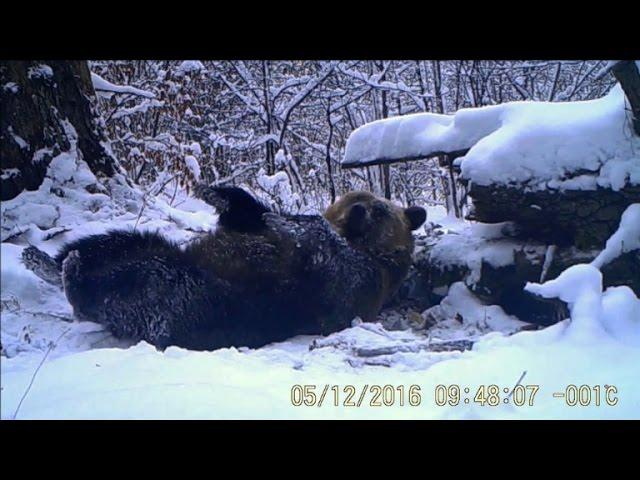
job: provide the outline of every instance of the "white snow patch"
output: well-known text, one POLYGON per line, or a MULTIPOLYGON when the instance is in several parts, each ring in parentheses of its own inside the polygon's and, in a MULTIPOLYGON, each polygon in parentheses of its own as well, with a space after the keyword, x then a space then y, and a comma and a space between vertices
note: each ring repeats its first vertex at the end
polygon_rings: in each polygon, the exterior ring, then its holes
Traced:
POLYGON ((21 175, 20 174, 20 170, 16 168, 3 168, 0 177, 3 181, 4 180, 21 175))
POLYGON ((507 334, 519 331, 527 324, 510 315, 506 314, 502 308, 496 305, 485 305, 470 292, 463 282, 457 282, 450 285, 446 296, 441 303, 423 312, 422 316, 437 321, 436 325, 428 331, 433 338, 450 340, 475 339, 489 332, 501 332, 507 334))
POLYGON ((509 223, 489 224, 470 223, 458 221, 451 221, 446 229, 447 233, 439 237, 437 242, 430 248, 429 255, 432 264, 442 269, 446 269, 456 265, 465 267, 471 272, 464 282, 470 285, 475 283, 480 279, 482 262, 486 262, 496 268, 503 267, 511 264, 515 261, 514 252, 522 247, 521 243, 503 235, 503 230, 509 223))
POLYGON ((8 132, 11 134, 12 138, 18 145, 22 150, 26 149, 28 150, 30 148, 28 143, 21 137, 18 135, 14 133, 13 129, 10 125, 8 128, 8 132))
POLYGON ((69 152, 63 152, 51 160, 51 162, 48 167, 47 176, 58 182, 63 183, 70 180, 77 168, 76 159, 75 155, 69 152))
POLYGON ((188 147, 194 155, 202 155, 202 149, 201 145, 197 142, 193 141, 188 147))
POLYGON ((37 78, 48 78, 53 77, 53 72, 52 68, 48 65, 44 64, 39 64, 29 68, 27 74, 30 79, 37 78))
POLYGON ((19 86, 14 82, 8 82, 3 85, 3 90, 4 90, 11 93, 16 94, 19 92, 19 86))
POLYGON ((202 62, 195 60, 188 60, 181 63, 176 70, 176 74, 180 76, 181 75, 193 73, 198 73, 203 70, 206 70, 202 62))
POLYGON ((569 304, 571 319, 565 333, 573 339, 589 345, 603 338, 612 337, 624 344, 640 347, 640 301, 628 286, 608 288, 603 295, 602 274, 594 265, 578 264, 567 269, 556 278, 543 284, 527 283, 525 290, 546 298, 559 298, 569 304))
POLYGON ((151 99, 145 98, 138 104, 131 107, 126 108, 122 108, 112 115, 111 119, 118 119, 123 118, 134 115, 140 113, 147 113, 150 109, 164 106, 164 102, 155 99, 151 99))
POLYGON ((199 180, 201 172, 199 163, 195 156, 191 155, 186 155, 184 158, 185 165, 189 170, 196 180, 199 180))
POLYGON ((635 250, 640 248, 640 204, 635 203, 629 206, 622 215, 619 227, 615 233, 607 240, 605 248, 601 252, 590 264, 599 269, 624 253, 635 250))

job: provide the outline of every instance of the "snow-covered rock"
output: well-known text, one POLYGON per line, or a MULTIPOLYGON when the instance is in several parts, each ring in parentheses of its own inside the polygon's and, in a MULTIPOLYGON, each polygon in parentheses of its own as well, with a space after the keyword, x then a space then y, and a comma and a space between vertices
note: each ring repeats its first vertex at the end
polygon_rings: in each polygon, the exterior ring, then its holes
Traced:
POLYGON ((608 240, 607 247, 601 252, 593 248, 579 249, 574 246, 555 246, 528 239, 518 238, 512 224, 506 223, 488 225, 458 221, 448 223, 446 228, 438 227, 417 242, 418 247, 412 268, 398 295, 399 302, 423 309, 440 303, 447 294, 451 285, 462 281, 482 302, 500 306, 508 313, 528 322, 543 325, 550 325, 566 317, 567 311, 565 302, 555 299, 543 299, 524 290, 525 283, 554 278, 573 265, 590 262, 601 269, 605 287, 625 285, 640 295, 640 234, 637 227, 640 223, 635 216, 636 208, 635 204, 628 208, 622 217, 618 231, 608 240))
POLYGON ((424 113, 404 116, 372 122, 355 130, 348 139, 343 165, 356 166, 387 159, 425 158, 443 152, 468 152, 458 160, 464 179, 479 185, 520 185, 531 190, 555 189, 594 190, 597 186, 618 190, 626 184, 640 185, 640 160, 636 154, 640 146, 640 140, 630 134, 624 94, 618 84, 604 98, 578 102, 511 102, 487 107, 462 109, 451 115, 424 113))

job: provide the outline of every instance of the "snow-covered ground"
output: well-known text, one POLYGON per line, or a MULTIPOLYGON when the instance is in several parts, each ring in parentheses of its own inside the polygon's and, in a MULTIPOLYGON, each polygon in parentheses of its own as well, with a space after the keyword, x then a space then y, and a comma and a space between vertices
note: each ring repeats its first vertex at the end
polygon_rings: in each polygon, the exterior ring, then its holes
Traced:
MULTIPOLYGON (((211 352, 192 352, 172 347, 161 353, 144 342, 128 348, 95 348, 75 352, 69 347, 44 363, 19 411, 18 418, 433 418, 640 418, 640 392, 637 384, 640 348, 623 343, 613 336, 585 328, 581 336, 574 333, 581 327, 566 321, 541 331, 519 333, 510 337, 495 333, 488 334, 475 344, 472 351, 434 353, 424 350, 392 353, 388 363, 369 364, 353 353, 358 348, 416 343, 415 335, 405 332, 390 332, 357 326, 323 340, 324 345, 308 350, 313 338, 301 337, 255 350, 223 349, 211 352), (593 387, 599 385, 602 393, 597 407, 593 397, 590 406, 568 406, 563 399, 552 396, 557 392, 564 393, 569 385, 586 386, 595 398, 593 387), (317 407, 318 399, 310 406, 292 404, 292 390, 313 384, 319 398, 326 384, 331 390, 323 405, 317 407), (525 372, 520 384, 527 389, 539 388, 530 406, 528 395, 523 406, 503 402, 508 396, 502 389, 511 390, 525 372), (458 404, 438 406, 435 397, 438 385, 459 386, 461 398, 458 404), (498 385, 500 397, 497 407, 473 401, 480 385, 498 385), (396 395, 389 406, 372 406, 374 385, 391 386, 396 395), (350 384, 356 389, 354 404, 365 390, 362 406, 344 406, 350 384), (419 398, 410 405, 409 392, 412 385, 419 386, 419 398), (609 405, 604 397, 606 386, 616 387, 609 399, 614 405, 609 405), (339 408, 333 405, 335 384, 339 392, 339 408), (402 407, 398 387, 404 387, 402 407)), ((25 352, 15 357, 2 359, 2 418, 12 418, 42 356, 42 352, 25 352)))

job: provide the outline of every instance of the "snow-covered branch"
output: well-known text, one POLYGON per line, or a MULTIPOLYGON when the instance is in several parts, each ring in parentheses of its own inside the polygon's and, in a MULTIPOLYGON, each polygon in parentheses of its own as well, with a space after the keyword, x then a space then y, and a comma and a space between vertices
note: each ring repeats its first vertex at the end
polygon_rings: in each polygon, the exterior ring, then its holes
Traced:
POLYGON ((104 92, 116 94, 129 94, 152 99, 156 97, 155 93, 129 86, 123 86, 114 84, 104 79, 97 74, 92 72, 91 77, 94 88, 97 92, 104 92))

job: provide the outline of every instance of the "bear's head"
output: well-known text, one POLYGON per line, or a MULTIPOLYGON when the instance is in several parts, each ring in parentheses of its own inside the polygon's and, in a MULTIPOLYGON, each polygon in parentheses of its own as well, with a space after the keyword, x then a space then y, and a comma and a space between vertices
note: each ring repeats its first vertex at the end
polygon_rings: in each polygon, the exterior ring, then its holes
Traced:
POLYGON ((423 208, 415 206, 404 208, 384 199, 364 191, 358 191, 345 194, 325 211, 324 216, 332 225, 340 235, 344 237, 353 247, 385 253, 391 253, 399 249, 409 252, 413 252, 413 238, 411 232, 421 226, 426 221, 426 212, 423 208))
POLYGON ((332 226, 352 247, 368 254, 369 258, 379 266, 382 282, 380 291, 373 292, 371 297, 362 302, 371 306, 368 318, 374 318, 381 307, 398 289, 409 271, 414 247, 412 231, 418 229, 426 220, 426 212, 423 208, 415 206, 404 208, 368 192, 358 191, 345 194, 325 211, 324 217, 332 226))

